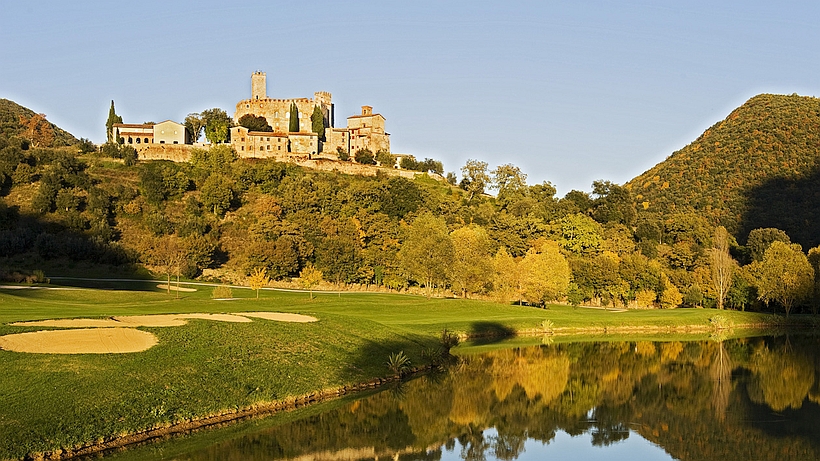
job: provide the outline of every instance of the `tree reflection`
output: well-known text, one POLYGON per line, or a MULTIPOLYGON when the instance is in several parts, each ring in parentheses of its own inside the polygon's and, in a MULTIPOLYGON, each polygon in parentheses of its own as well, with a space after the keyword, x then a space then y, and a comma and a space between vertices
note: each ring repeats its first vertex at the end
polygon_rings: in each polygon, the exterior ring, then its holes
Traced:
POLYGON ((243 457, 247 446, 268 446, 267 459, 294 459, 321 452, 321 459, 356 459, 355 453, 370 453, 357 459, 439 459, 443 450, 457 450, 463 460, 515 460, 524 452, 527 439, 549 443, 560 430, 572 435, 590 433, 593 445, 604 447, 626 440, 633 431, 659 445, 677 459, 780 459, 784 453, 809 459, 820 458, 820 429, 811 424, 795 429, 800 420, 815 421, 820 417, 820 388, 816 378, 820 375, 820 350, 817 338, 801 338, 788 348, 783 339, 757 338, 728 341, 576 343, 499 350, 463 357, 461 363, 445 373, 404 383, 400 392, 384 392, 336 410, 256 434, 252 443, 243 443, 243 457), (772 424, 761 424, 760 404, 779 414, 778 422, 793 417, 788 431, 774 431, 772 424))

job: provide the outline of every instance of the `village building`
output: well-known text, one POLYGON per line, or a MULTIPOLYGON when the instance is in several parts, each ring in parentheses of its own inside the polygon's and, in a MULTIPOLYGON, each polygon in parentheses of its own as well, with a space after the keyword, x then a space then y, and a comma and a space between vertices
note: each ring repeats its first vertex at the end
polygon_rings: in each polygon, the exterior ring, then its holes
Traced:
POLYGON ((119 123, 113 125, 114 138, 122 144, 134 146, 138 145, 155 144, 185 144, 186 136, 186 130, 185 125, 169 120, 154 124, 153 123, 143 124, 127 124, 119 123))

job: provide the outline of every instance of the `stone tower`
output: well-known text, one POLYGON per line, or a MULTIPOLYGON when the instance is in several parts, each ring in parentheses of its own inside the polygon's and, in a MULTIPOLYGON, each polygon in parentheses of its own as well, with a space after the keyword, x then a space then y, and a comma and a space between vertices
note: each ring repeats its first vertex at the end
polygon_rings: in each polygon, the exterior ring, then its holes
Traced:
POLYGON ((259 71, 257 71, 252 74, 252 99, 255 100, 266 99, 266 73, 259 71))

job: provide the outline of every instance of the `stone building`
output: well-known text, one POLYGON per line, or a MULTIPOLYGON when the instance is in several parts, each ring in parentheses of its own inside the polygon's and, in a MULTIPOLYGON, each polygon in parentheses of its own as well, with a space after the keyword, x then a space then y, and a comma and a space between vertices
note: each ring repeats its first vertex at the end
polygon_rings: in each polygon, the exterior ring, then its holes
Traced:
POLYGON ((385 118, 380 114, 373 114, 371 106, 362 106, 362 114, 353 116, 347 118, 347 128, 328 128, 325 133, 326 137, 324 148, 326 152, 335 152, 339 147, 351 154, 361 149, 368 149, 374 153, 380 150, 390 152, 389 133, 385 133, 385 118))
POLYGON ((362 106, 362 114, 347 118, 347 128, 334 128, 335 114, 331 94, 327 92, 315 92, 313 98, 279 99, 268 98, 266 90, 266 74, 262 72, 253 72, 251 79, 251 98, 238 102, 233 119, 237 125, 241 117, 248 114, 264 117, 274 133, 252 132, 238 126, 231 129, 231 143, 240 157, 265 157, 293 155, 310 156, 322 153, 334 155, 339 148, 351 154, 360 149, 366 148, 374 152, 381 150, 390 151, 389 134, 384 131, 385 119, 381 114, 373 114, 371 106, 362 106), (317 134, 313 132, 311 117, 317 105, 322 112, 325 126, 325 141, 320 140, 317 134), (292 105, 297 107, 298 132, 289 132, 292 105))
POLYGON ((113 125, 114 137, 120 140, 122 144, 135 146, 149 144, 185 144, 186 136, 186 129, 184 125, 170 120, 167 120, 162 122, 154 124, 127 124, 119 123, 113 125))

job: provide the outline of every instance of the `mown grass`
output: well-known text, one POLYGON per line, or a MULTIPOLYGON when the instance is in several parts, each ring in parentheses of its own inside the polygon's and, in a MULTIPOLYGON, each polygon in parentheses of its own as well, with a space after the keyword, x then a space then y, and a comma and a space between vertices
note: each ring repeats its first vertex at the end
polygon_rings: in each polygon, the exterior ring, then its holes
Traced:
MULTIPOLYGON (((250 323, 227 323, 193 319, 183 327, 141 328, 157 335, 160 344, 142 353, 66 355, 26 354, 0 350, 0 458, 18 458, 30 453, 75 446, 208 415, 389 375, 386 364, 389 353, 404 351, 414 364, 421 363, 421 349, 435 345, 443 328, 459 333, 476 334, 538 329, 546 319, 556 328, 639 326, 681 327, 688 325, 707 325, 717 310, 694 310, 615 312, 561 306, 539 309, 463 299, 426 299, 422 297, 379 294, 320 293, 311 301, 307 293, 263 291, 258 301, 252 290, 234 289, 234 296, 243 298, 224 302, 210 299, 211 287, 199 287, 196 293, 181 293, 179 299, 145 283, 122 283, 137 290, 66 289, 62 290, 0 290, 0 335, 36 330, 32 327, 9 326, 12 322, 39 319, 170 313, 268 311, 304 313, 318 317, 320 322, 301 324, 256 319, 250 323)), ((721 315, 735 324, 766 321, 765 315, 723 311, 721 315)))

